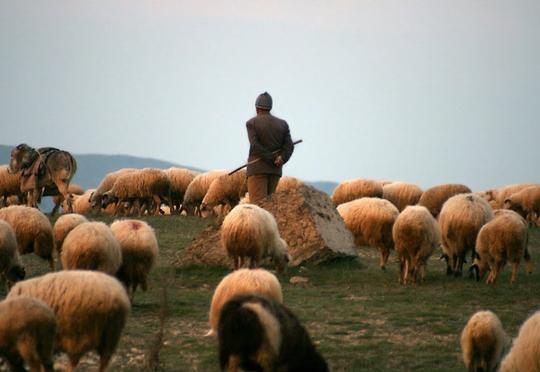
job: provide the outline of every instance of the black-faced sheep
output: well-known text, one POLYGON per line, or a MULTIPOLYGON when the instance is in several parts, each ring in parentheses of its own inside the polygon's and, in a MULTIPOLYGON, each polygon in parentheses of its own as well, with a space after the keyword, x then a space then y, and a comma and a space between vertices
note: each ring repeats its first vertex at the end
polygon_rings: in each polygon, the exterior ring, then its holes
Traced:
POLYGON ((500 372, 540 372, 540 311, 537 311, 524 322, 519 331, 518 336, 514 339, 510 350, 501 363, 500 372))
POLYGON ((220 205, 224 208, 232 209, 238 204, 240 200, 247 192, 247 178, 245 169, 230 175, 227 174, 220 176, 213 180, 200 205, 201 211, 208 211, 220 205))
POLYGON ((62 247, 61 260, 64 270, 92 270, 101 271, 110 275, 115 275, 122 264, 122 255, 120 245, 109 227, 105 224, 101 222, 85 222, 77 226, 67 234, 62 247))
POLYGON ((504 208, 513 210, 518 213, 524 218, 532 224, 534 224, 537 217, 540 213, 540 185, 536 185, 525 188, 507 197, 504 201, 504 208))
POLYGON ((447 200, 442 209, 439 216, 439 223, 441 230, 441 234, 444 256, 447 260, 447 274, 461 277, 466 254, 470 251, 474 261, 476 239, 479 232, 483 225, 490 221, 493 217, 493 212, 491 206, 482 198, 476 195, 468 193, 456 195, 447 200))
POLYGON ((18 245, 18 250, 21 255, 33 253, 45 260, 49 261, 51 270, 55 268, 53 256, 54 244, 51 224, 46 216, 37 209, 25 206, 11 206, 0 209, 0 219, 5 221, 11 225, 15 233, 18 245))
POLYGON ((271 213, 253 204, 242 204, 235 206, 225 218, 221 227, 221 242, 229 257, 232 259, 235 269, 241 268, 248 259, 250 268, 258 267, 262 258, 269 256, 274 264, 278 273, 283 272, 287 267, 290 257, 287 251, 288 247, 286 242, 280 237, 276 221, 271 213))
POLYGON ((328 371, 327 363, 318 352, 312 342, 308 333, 293 313, 283 305, 267 298, 253 295, 246 295, 233 298, 225 304, 221 312, 218 330, 219 352, 220 365, 222 370, 234 371, 240 368, 244 370, 277 371, 299 371, 322 372, 328 371))
POLYGON ((188 169, 173 167, 170 168, 164 170, 164 171, 170 181, 171 190, 172 208, 171 213, 175 212, 179 213, 181 205, 183 201, 188 186, 195 177, 201 173, 188 169))
POLYGON ((415 284, 419 273, 423 281, 425 274, 425 267, 429 258, 433 253, 436 248, 440 246, 440 231, 436 220, 426 208, 421 206, 408 206, 399 215, 395 221, 392 232, 396 253, 400 262, 400 283, 406 284, 410 276, 415 284))
POLYGON ((200 205, 204 198, 213 180, 223 175, 227 175, 227 172, 223 170, 213 170, 197 175, 188 186, 184 196, 184 199, 182 205, 182 210, 186 212, 189 215, 197 215, 201 216, 200 205))
POLYGON ((436 186, 432 187, 424 191, 418 202, 418 205, 426 207, 435 218, 438 216, 444 203, 450 198, 458 194, 471 193, 471 189, 466 186, 461 184, 443 184, 436 186))
POLYGON ((100 372, 105 370, 116 348, 127 319, 130 309, 130 303, 126 291, 118 280, 106 274, 92 271, 80 271, 76 270, 52 273, 20 282, 15 285, 8 294, 8 298, 14 298, 18 296, 26 296, 40 299, 53 309, 58 323, 58 330, 56 335, 55 350, 66 353, 71 361, 69 371, 73 371, 82 356, 92 350, 96 351, 100 358, 100 372))
POLYGON ((390 202, 386 200, 377 198, 362 198, 339 205, 336 209, 343 219, 347 227, 353 234, 355 240, 355 244, 359 246, 365 245, 379 249, 380 253, 380 268, 384 270, 391 250, 394 246, 392 235, 392 228, 395 221, 399 214, 397 208, 390 202))
POLYGON ((403 211, 407 206, 411 205, 415 205, 419 200, 423 193, 421 188, 416 185, 411 183, 399 182, 394 182, 383 186, 383 193, 382 198, 383 198, 391 202, 397 207, 399 211, 403 211))
MULTIPOLYGON (((53 227, 53 234, 56 250, 59 256, 62 251, 62 247, 64 240, 70 231, 74 229, 76 226, 89 221, 83 215, 75 213, 71 213, 69 214, 65 214, 59 217, 56 221, 53 227)), ((74 210, 76 209, 74 206, 74 210)))
POLYGON ((463 330, 460 340, 464 363, 468 371, 477 371, 494 372, 499 364, 502 354, 503 347, 507 341, 507 336, 498 317, 492 311, 479 311, 472 315, 463 330))
POLYGON ((335 205, 338 206, 341 204, 365 197, 382 197, 383 193, 383 189, 380 183, 376 181, 367 179, 355 179, 341 182, 334 191, 331 198, 335 205))
POLYGON ((136 288, 140 285, 143 291, 147 291, 147 278, 150 271, 154 265, 158 255, 158 242, 154 230, 146 222, 137 220, 120 220, 112 223, 110 228, 113 234, 119 243, 122 251, 122 264, 116 274, 117 277, 126 287, 131 300, 133 299, 136 288))
POLYGON ((25 270, 21 263, 17 249, 17 243, 15 234, 12 228, 7 222, 0 220, 0 278, 4 279, 8 288, 14 283, 25 278, 25 270))
POLYGON ((57 325, 55 315, 49 306, 42 301, 33 298, 20 296, 0 302, 0 356, 5 357, 13 371, 25 371, 24 362, 28 365, 32 372, 53 372, 53 347, 57 325))
POLYGON ((116 171, 107 174, 102 180, 93 194, 89 198, 92 208, 101 208, 102 203, 103 199, 103 194, 108 191, 112 188, 117 178, 122 175, 132 172, 136 171, 138 169, 130 168, 123 168, 116 171))
POLYGON ((214 292, 211 303, 209 314, 209 321, 211 328, 207 335, 215 335, 217 331, 221 309, 226 302, 235 296, 246 294, 254 294, 271 298, 279 303, 283 302, 282 288, 276 276, 269 272, 263 269, 239 269, 225 276, 219 283, 214 292))

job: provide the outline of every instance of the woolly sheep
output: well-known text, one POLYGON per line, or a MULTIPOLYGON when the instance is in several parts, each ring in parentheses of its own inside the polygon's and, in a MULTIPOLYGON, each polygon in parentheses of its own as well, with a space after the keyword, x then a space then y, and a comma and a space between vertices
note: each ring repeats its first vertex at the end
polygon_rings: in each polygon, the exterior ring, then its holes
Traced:
POLYGON ((18 245, 19 254, 24 255, 32 252, 43 259, 48 260, 52 271, 55 268, 53 256, 54 243, 51 224, 46 216, 37 209, 25 206, 11 206, 0 209, 0 219, 5 221, 11 225, 15 233, 18 245))
POLYGON ((513 184, 501 187, 492 191, 492 196, 495 201, 498 208, 504 208, 504 203, 507 198, 511 195, 516 193, 526 188, 533 186, 539 186, 538 184, 530 183, 520 183, 518 184, 513 184))
POLYGON ((418 202, 418 205, 426 207, 435 218, 437 218, 440 212, 442 207, 446 201, 450 198, 455 195, 466 193, 471 193, 471 191, 467 186, 460 184, 444 184, 432 187, 424 191, 418 202))
POLYGON ((13 195, 22 196, 20 189, 20 182, 21 172, 12 174, 8 171, 10 165, 0 165, 0 207, 3 207, 7 205, 7 198, 13 195))
POLYGON ((56 250, 59 256, 62 251, 62 247, 64 240, 70 231, 73 230, 76 226, 89 221, 83 215, 75 213, 70 213, 62 215, 58 218, 53 227, 53 234, 56 250))
POLYGON ((385 266, 389 256, 390 250, 394 248, 394 244, 392 236, 392 228, 395 221, 399 214, 397 208, 390 202, 386 200, 377 198, 363 198, 342 204, 337 207, 337 211, 343 219, 347 227, 353 234, 355 240, 355 244, 359 246, 365 245, 379 249, 380 253, 380 268, 385 271, 385 266))
MULTIPOLYGON (((81 214, 90 214, 97 211, 99 207, 93 207, 90 200, 93 194, 95 193, 96 189, 90 189, 86 191, 81 195, 74 195, 68 196, 71 202, 73 213, 81 214)), ((62 208, 64 212, 67 212, 69 206, 68 201, 63 201, 62 208)))
POLYGON ((19 255, 17 249, 17 243, 15 234, 12 228, 7 222, 0 220, 0 278, 3 277, 6 282, 7 287, 20 280, 24 279, 25 275, 24 267, 21 265, 19 255))
POLYGON ((235 269, 241 268, 244 264, 244 260, 249 260, 249 267, 252 268, 259 266, 261 259, 265 257, 270 256, 279 274, 286 269, 290 257, 287 251, 288 247, 286 242, 280 237, 277 224, 272 214, 262 208, 252 204, 241 204, 232 209, 230 213, 226 216, 221 227, 221 242, 229 257, 232 259, 235 269))
POLYGON ((495 283, 500 272, 508 260, 512 265, 512 270, 511 283, 515 282, 517 278, 517 273, 521 257, 524 257, 528 273, 532 272, 532 268, 531 259, 527 248, 528 238, 528 229, 526 221, 516 212, 508 210, 500 210, 494 214, 494 218, 483 226, 479 231, 476 242, 476 257, 472 266, 475 271, 477 280, 483 277, 486 271, 490 269, 491 271, 487 279, 486 283, 495 283))
POLYGON ((103 194, 108 191, 112 188, 117 178, 122 175, 136 171, 138 169, 132 168, 123 168, 116 171, 108 173, 102 180, 93 194, 89 198, 92 208, 100 208, 102 203, 103 194))
POLYGON ((510 350, 501 363, 500 372, 540 372, 540 311, 537 311, 524 322, 519 331, 518 336, 514 339, 510 350))
MULTIPOLYGON (((51 215, 55 215, 58 211, 61 205, 65 206, 64 210, 69 211, 69 202, 67 199, 65 204, 63 204, 65 197, 61 194, 59 194, 52 197, 54 206, 51 212, 51 215)), ((83 195, 85 192, 83 188, 79 185, 75 184, 69 184, 68 187, 68 198, 71 196, 79 195, 83 195)))
POLYGON ((255 294, 268 297, 280 303, 283 302, 282 288, 276 276, 264 269, 239 269, 225 276, 220 282, 216 288, 212 297, 209 315, 209 321, 211 328, 207 335, 216 335, 218 326, 220 313, 224 304, 229 300, 235 296, 245 294, 255 294))
POLYGON ((289 176, 282 176, 279 181, 275 191, 277 193, 283 192, 289 190, 296 189, 300 187, 305 184, 302 181, 297 178, 289 176))
POLYGON ((85 222, 75 227, 66 237, 62 247, 61 260, 64 270, 75 270, 77 269, 101 271, 110 275, 115 275, 122 264, 122 255, 120 245, 107 225, 101 222, 85 222))
POLYGON ((197 175, 189 185, 185 193, 182 205, 182 210, 186 212, 189 215, 201 215, 200 209, 200 205, 204 198, 213 180, 223 175, 227 175, 227 172, 223 170, 212 170, 207 172, 197 175))
POLYGON ((58 331, 56 335, 55 350, 59 352, 65 352, 71 361, 69 371, 73 371, 82 356, 89 351, 95 350, 100 358, 100 372, 105 370, 116 348, 130 310, 130 303, 126 291, 117 279, 106 274, 92 271, 62 271, 49 274, 17 283, 8 294, 8 298, 14 298, 18 296, 27 296, 40 299, 54 310, 58 325, 58 331))
POLYGON ((504 201, 504 208, 515 211, 528 221, 534 223, 535 219, 540 213, 540 185, 536 185, 525 188, 507 197, 504 201))
POLYGON ((335 189, 332 195, 332 200, 336 206, 357 199, 365 197, 382 197, 383 191, 381 184, 377 181, 366 179, 355 179, 341 182, 335 189))
POLYGON ((223 207, 233 208, 238 204, 240 199, 247 193, 247 177, 245 169, 230 175, 226 174, 218 177, 212 181, 201 203, 201 211, 209 210, 219 205, 223 207))
POLYGON ((419 200, 423 192, 417 185, 411 183, 399 182, 393 182, 383 186, 383 193, 382 198, 383 198, 393 203, 397 207, 399 211, 403 211, 407 205, 415 205, 419 200))
POLYGON ((165 172, 170 181, 171 189, 172 208, 171 213, 175 210, 178 214, 180 211, 180 207, 182 203, 184 196, 188 186, 195 177, 201 173, 188 169, 172 167, 163 171, 165 172))
POLYGON ((225 304, 221 313, 218 333, 220 366, 222 370, 234 371, 239 369, 246 370, 277 371, 300 371, 323 372, 328 371, 327 363, 318 352, 312 342, 308 333, 293 313, 283 305, 270 299, 254 295, 244 295, 233 298, 225 304))
POLYGON ((393 238, 397 255, 400 262, 400 283, 406 284, 410 275, 414 284, 415 283, 419 272, 423 281, 425 274, 425 267, 429 258, 437 247, 440 246, 440 231, 436 220, 426 208, 421 206, 408 206, 399 215, 395 221, 392 231, 393 238))
POLYGON ((506 334, 498 317, 492 311, 478 311, 469 319, 462 332, 460 340, 464 363, 469 371, 477 371, 494 372, 499 364, 501 357, 504 344, 505 345, 507 338, 506 334))
POLYGON ((129 295, 132 300, 138 285, 140 285, 143 291, 147 291, 147 277, 157 258, 158 254, 158 242, 153 228, 143 221, 127 219, 115 221, 111 224, 111 230, 120 245, 122 254, 122 264, 116 274, 117 278, 126 286, 129 295))
POLYGON ((33 372, 53 372, 53 352, 54 340, 57 327, 55 315, 49 306, 42 301, 33 298, 20 296, 0 302, 0 356, 5 357, 13 371, 27 371, 24 367, 25 362, 33 372))
POLYGON ((472 193, 455 195, 446 201, 439 215, 439 222, 443 247, 443 255, 447 260, 447 275, 461 276, 466 254, 470 250, 474 260, 476 239, 479 231, 483 225, 490 221, 493 217, 492 209, 486 200, 472 193))

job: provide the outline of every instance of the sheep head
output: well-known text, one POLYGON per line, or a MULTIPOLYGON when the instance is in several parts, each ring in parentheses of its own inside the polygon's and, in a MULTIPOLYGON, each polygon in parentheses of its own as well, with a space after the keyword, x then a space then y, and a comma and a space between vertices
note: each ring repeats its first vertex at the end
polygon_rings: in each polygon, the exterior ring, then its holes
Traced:
POLYGON ((287 251, 288 247, 286 242, 282 238, 278 238, 275 248, 274 254, 272 257, 272 261, 276 268, 277 274, 282 274, 286 273, 287 268, 288 264, 291 260, 291 257, 287 251))

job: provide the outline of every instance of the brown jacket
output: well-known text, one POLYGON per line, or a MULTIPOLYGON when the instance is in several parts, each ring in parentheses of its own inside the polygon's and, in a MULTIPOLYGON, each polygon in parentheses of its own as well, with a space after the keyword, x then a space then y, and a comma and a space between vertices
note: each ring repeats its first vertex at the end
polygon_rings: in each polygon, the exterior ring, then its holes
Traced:
POLYGON ((288 161, 292 154, 294 149, 287 122, 268 113, 269 114, 260 114, 247 121, 246 125, 250 146, 248 162, 260 157, 261 160, 247 167, 247 176, 262 174, 267 174, 282 175, 282 167, 276 167, 273 163, 277 156, 271 153, 278 150, 284 162, 288 161))

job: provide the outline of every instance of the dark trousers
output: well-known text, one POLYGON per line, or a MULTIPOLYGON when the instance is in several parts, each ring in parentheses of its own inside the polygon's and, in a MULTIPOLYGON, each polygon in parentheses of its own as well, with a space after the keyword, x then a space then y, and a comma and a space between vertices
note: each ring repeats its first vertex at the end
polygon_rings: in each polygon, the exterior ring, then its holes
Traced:
POLYGON ((249 176, 247 180, 247 185, 249 196, 250 202, 256 204, 260 200, 274 193, 278 184, 280 177, 279 175, 267 174, 257 175, 249 176))

